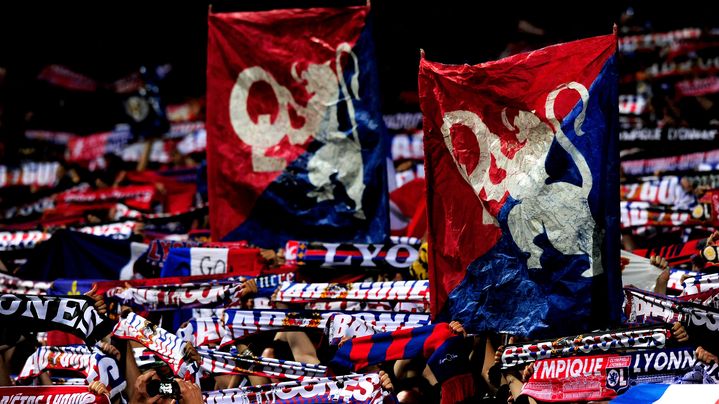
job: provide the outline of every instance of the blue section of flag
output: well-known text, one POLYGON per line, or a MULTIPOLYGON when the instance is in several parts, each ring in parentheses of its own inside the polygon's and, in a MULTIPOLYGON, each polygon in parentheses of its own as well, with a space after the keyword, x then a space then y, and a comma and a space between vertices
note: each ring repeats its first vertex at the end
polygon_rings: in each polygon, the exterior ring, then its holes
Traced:
POLYGON ((52 286, 48 291, 48 295, 60 296, 69 295, 82 295, 91 290, 94 283, 101 280, 83 279, 78 280, 72 279, 58 279, 53 281, 52 286))
POLYGON ((116 240, 108 237, 98 236, 67 230, 57 230, 50 239, 37 247, 27 263, 20 268, 18 275, 23 279, 36 280, 54 280, 59 278, 80 279, 99 279, 114 280, 119 279, 120 273, 124 266, 128 264, 131 258, 131 240, 116 240))
MULTIPOLYGON (((526 256, 514 241, 508 225, 508 218, 513 208, 524 202, 508 196, 497 217, 503 235, 496 245, 469 265, 465 278, 450 294, 440 320, 447 321, 456 320, 474 332, 490 330, 535 337, 565 335, 573 332, 606 326, 607 315, 593 316, 592 313, 610 313, 612 322, 618 323, 622 298, 618 266, 618 164, 616 115, 617 107, 617 81, 615 57, 610 57, 589 89, 589 99, 582 125, 583 135, 577 136, 574 124, 581 111, 581 100, 562 123, 562 131, 586 160, 593 180, 593 185, 587 198, 590 212, 596 224, 594 235, 586 235, 602 242, 594 248, 601 249, 604 272, 600 275, 582 276, 587 270, 592 274, 588 254, 566 255, 554 248, 549 241, 546 231, 535 238, 534 243, 544 251, 540 258, 541 268, 529 269, 526 256)), ((545 162, 545 168, 549 176, 546 183, 582 184, 582 173, 563 147, 558 147, 556 137, 545 162)))
MULTIPOLYGON (((353 105, 356 130, 360 142, 363 171, 363 187, 361 212, 357 211, 355 201, 348 195, 346 187, 335 175, 331 176, 334 189, 332 198, 323 200, 316 196, 308 175, 308 164, 326 143, 316 140, 267 187, 257 201, 247 220, 225 236, 222 240, 248 240, 254 245, 266 248, 280 248, 289 240, 306 240, 355 242, 360 243, 384 243, 389 236, 388 201, 386 171, 387 140, 386 131, 379 107, 380 103, 370 24, 367 23, 353 50, 358 59, 359 77, 359 96, 342 92, 337 107, 339 130, 350 139, 354 136, 345 97, 350 98, 353 105)), ((343 72, 346 83, 350 83, 355 72, 352 63, 347 63, 343 72)), ((314 139, 321 139, 328 134, 317 134, 314 139)))
POLYGON ((191 276, 191 270, 190 266, 191 260, 191 248, 187 247, 178 247, 174 248, 170 248, 159 276, 163 278, 168 277, 172 277, 191 276))
POLYGON ((659 400, 669 387, 671 385, 657 384, 644 384, 642 385, 637 385, 629 388, 627 392, 612 400, 611 403, 622 404, 648 404, 653 403, 659 400))

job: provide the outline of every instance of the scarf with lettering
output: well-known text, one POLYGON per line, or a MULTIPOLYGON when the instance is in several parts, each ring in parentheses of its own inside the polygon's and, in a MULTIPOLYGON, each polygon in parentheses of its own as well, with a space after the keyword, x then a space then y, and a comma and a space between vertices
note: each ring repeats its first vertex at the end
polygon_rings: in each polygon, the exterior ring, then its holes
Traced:
POLYGON ((620 201, 620 208, 621 218, 620 222, 622 228, 631 228, 643 226, 660 226, 664 227, 687 226, 704 226, 709 224, 712 219, 711 208, 711 204, 699 203, 692 209, 674 209, 659 205, 652 205, 646 202, 632 202, 620 201))
POLYGON ((578 354, 586 354, 627 349, 646 349, 663 348, 671 334, 670 329, 658 326, 606 332, 597 332, 561 338, 554 340, 543 340, 524 343, 520 345, 506 346, 501 356, 501 364, 503 369, 520 366, 537 360, 572 356, 578 354))
POLYGON ((76 371, 84 375, 88 384, 98 380, 109 388, 111 399, 122 392, 127 385, 123 375, 115 359, 105 354, 96 347, 92 348, 80 345, 72 346, 45 346, 38 348, 27 360, 17 379, 21 381, 38 377, 43 372, 49 370, 69 370, 76 371))
POLYGON ((105 294, 109 297, 114 296, 124 288, 126 283, 132 287, 138 289, 146 288, 173 287, 175 288, 192 285, 196 286, 207 285, 236 285, 251 279, 255 280, 258 290, 255 296, 266 297, 270 297, 282 282, 294 280, 295 273, 289 272, 286 273, 267 274, 256 277, 225 274, 200 275, 137 279, 117 281, 100 281, 95 283, 98 289, 98 293, 105 294))
POLYGON ((98 395, 88 392, 88 386, 12 386, 12 387, 0 387, 0 403, 4 404, 15 403, 24 403, 45 404, 68 403, 99 404, 110 404, 110 399, 105 395, 98 395))
POLYGON ((204 402, 208 404, 238 404, 265 403, 269 402, 278 404, 301 403, 322 403, 337 402, 359 404, 381 404, 389 393, 382 390, 379 374, 371 373, 369 374, 342 376, 331 378, 300 380, 271 384, 207 392, 203 393, 204 402))
POLYGON ((261 357, 240 356, 234 348, 231 352, 223 352, 215 350, 203 348, 196 349, 202 358, 202 369, 206 372, 212 374, 239 374, 260 376, 270 378, 289 379, 302 380, 308 378, 322 378, 327 376, 327 366, 310 364, 292 361, 288 361, 271 358, 261 357))
POLYGON ((683 289, 682 295, 691 295, 706 291, 719 289, 719 273, 715 273, 713 274, 699 274, 693 277, 688 278, 682 283, 683 289))
POLYGON ((12 186, 26 186, 49 187, 55 186, 58 178, 57 174, 61 164, 57 162, 27 162, 18 167, 9 167, 4 165, 0 165, 0 188, 12 186))
POLYGON ((300 241, 290 241, 286 244, 285 253, 288 262, 302 266, 323 267, 351 267, 397 269, 407 269, 418 258, 419 254, 420 243, 409 244, 405 241, 418 241, 415 239, 410 240, 398 240, 406 243, 395 242, 386 244, 347 244, 300 241))
POLYGON ((97 236, 101 236, 108 237, 119 240, 127 240, 133 235, 139 223, 135 221, 125 221, 123 222, 111 223, 94 225, 81 227, 75 230, 80 232, 97 236))
POLYGON ((89 203, 109 201, 120 201, 133 208, 143 210, 149 210, 152 202, 155 196, 155 187, 150 185, 133 185, 126 186, 93 190, 92 189, 79 191, 71 190, 57 195, 56 200, 58 204, 85 203, 89 203))
POLYGON ((407 313, 429 313, 429 305, 424 303, 412 302, 376 302, 371 301, 367 302, 363 301, 317 301, 304 304, 304 310, 329 311, 371 311, 384 312, 407 313))
POLYGON ((716 364, 708 365, 697 361, 694 354, 694 348, 685 348, 660 349, 648 351, 638 351, 623 355, 616 354, 583 356, 537 360, 533 365, 534 371, 527 383, 523 386, 522 393, 544 402, 589 401, 610 399, 624 392, 631 386, 638 384, 716 384, 717 380, 716 375, 719 368, 716 364))
POLYGON ((658 171, 666 172, 671 171, 693 170, 702 165, 708 165, 715 166, 719 164, 719 149, 704 151, 681 155, 648 159, 625 160, 621 162, 621 167, 626 175, 651 175, 658 171))
POLYGON ((429 318, 425 315, 411 315, 405 318, 398 318, 399 321, 384 321, 368 320, 342 313, 335 313, 330 317, 325 331, 327 335, 330 345, 337 345, 343 337, 350 337, 350 338, 367 336, 385 332, 389 332, 407 328, 412 328, 429 325, 429 318))
POLYGON ((224 335, 224 329, 221 317, 195 317, 191 319, 177 330, 176 335, 183 340, 190 342, 196 347, 208 345, 215 345, 220 343, 224 335))
POLYGON ((177 376, 187 379, 192 379, 199 374, 199 364, 186 360, 184 348, 186 343, 185 341, 157 326, 137 314, 130 312, 125 317, 120 319, 113 332, 113 336, 123 339, 128 339, 136 341, 155 353, 165 362, 166 362, 177 376))
POLYGON ((670 324, 678 321, 687 326, 699 327, 711 332, 719 331, 719 310, 706 306, 682 300, 629 287, 624 287, 625 297, 624 308, 627 322, 640 323, 662 322, 670 324))
POLYGON ((339 300, 352 301, 401 301, 425 303, 429 301, 429 281, 369 282, 345 284, 321 283, 303 283, 283 282, 272 300, 276 302, 297 303, 303 303, 317 301, 339 300))
MULTIPOLYGON (((267 310, 244 310, 226 309, 223 315, 224 331, 221 346, 226 346, 243 337, 263 331, 304 328, 326 329, 329 319, 338 312, 318 312, 267 310)), ((353 312, 346 315, 368 321, 386 322, 390 324, 418 322, 423 321, 429 322, 429 314, 389 313, 353 312)))
POLYGON ((169 310, 175 310, 181 308, 200 308, 229 307, 239 304, 240 298, 239 294, 241 290, 239 284, 224 284, 222 285, 192 285, 180 287, 171 286, 159 288, 118 288, 109 290, 107 294, 123 304, 143 308, 150 311, 169 310))
POLYGON ((146 257, 147 264, 148 263, 162 268, 171 248, 189 248, 194 247, 217 248, 238 248, 247 247, 247 242, 243 241, 231 242, 207 242, 203 243, 196 241, 188 240, 184 241, 168 240, 154 240, 150 242, 146 257))
POLYGON ((85 296, 72 297, 66 296, 43 296, 8 294, 2 294, 0 298, 0 325, 13 328, 22 327, 28 331, 41 331, 58 330, 68 332, 84 340, 87 344, 92 345, 112 332, 113 322, 106 317, 98 313, 94 307, 94 300, 85 296))
POLYGON ((640 201, 663 205, 674 205, 687 194, 682 187, 678 176, 665 176, 660 178, 649 179, 642 182, 628 183, 621 184, 620 189, 620 194, 621 200, 628 201, 640 201))

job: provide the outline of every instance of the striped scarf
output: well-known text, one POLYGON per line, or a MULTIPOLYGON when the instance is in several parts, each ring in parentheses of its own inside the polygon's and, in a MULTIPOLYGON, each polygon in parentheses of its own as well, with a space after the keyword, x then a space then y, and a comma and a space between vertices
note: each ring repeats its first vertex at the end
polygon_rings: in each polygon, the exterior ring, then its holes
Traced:
POLYGON ((660 322, 671 323, 678 321, 689 326, 703 327, 710 331, 719 331, 719 310, 693 303, 629 287, 624 287, 625 299, 624 308, 627 322, 642 323, 660 322))
POLYGON ((699 274, 693 277, 685 279, 686 280, 682 283, 683 289, 683 295, 691 295, 710 290, 719 289, 719 273, 712 274, 699 274))
MULTIPOLYGON (((223 315, 224 331, 221 346, 226 346, 239 339, 259 332, 286 329, 311 328, 325 330, 329 319, 338 312, 299 312, 272 310, 242 310, 226 309, 223 315)), ((346 315, 367 321, 375 321, 379 323, 395 324, 429 322, 429 314, 388 313, 354 312, 346 315)))
POLYGON ((19 382, 35 378, 47 370, 70 370, 79 372, 85 376, 85 380, 89 384, 95 381, 100 381, 109 388, 111 398, 115 397, 125 389, 126 381, 115 358, 106 355, 96 347, 91 348, 83 345, 73 346, 44 346, 37 349, 26 361, 18 377, 19 382))
POLYGON ((194 347, 219 344, 224 336, 224 329, 221 318, 212 316, 210 317, 196 317, 191 319, 183 326, 177 330, 176 335, 181 339, 192 343, 194 347))
POLYGON ((370 282, 343 284, 319 283, 303 283, 283 282, 272 300, 277 302, 296 303, 302 303, 316 301, 337 300, 360 301, 403 301, 424 303, 429 301, 429 281, 370 282))
POLYGON ((501 364, 503 369, 520 366, 534 361, 543 359, 567 357, 579 354, 588 354, 598 352, 604 352, 627 349, 640 349, 663 348, 671 334, 667 328, 656 327, 586 334, 561 338, 554 340, 545 340, 529 342, 521 345, 510 345, 505 348, 501 356, 501 364))
POLYGON ((697 253, 699 240, 691 240, 685 243, 668 245, 644 249, 632 250, 633 253, 647 258, 651 258, 651 256, 659 256, 665 258, 670 266, 672 267, 690 263, 693 256, 697 253))
POLYGON ((335 313, 330 317, 325 331, 329 340, 329 345, 337 345, 343 337, 360 337, 407 328, 413 328, 421 326, 429 325, 429 318, 426 316, 410 316, 405 319, 410 321, 383 321, 367 320, 347 314, 339 313, 335 313))
POLYGON ((200 308, 229 307, 240 304, 240 285, 224 284, 221 285, 191 285, 180 287, 146 288, 116 288, 108 291, 107 296, 115 299, 126 305, 130 304, 136 307, 141 307, 149 311, 174 310, 181 308, 200 308))
POLYGON ((274 403, 278 404, 301 403, 330 403, 381 404, 388 393, 382 390, 379 375, 375 373, 370 374, 341 376, 333 378, 314 379, 299 381, 292 381, 256 386, 207 392, 203 393, 204 403, 209 404, 227 404, 274 403))
POLYGON ((197 350, 202 358, 202 369, 206 372, 212 374, 238 374, 260 376, 270 378, 301 380, 326 377, 327 370, 326 366, 309 364, 298 362, 281 360, 272 358, 240 356, 236 351, 228 353, 210 349, 201 348, 197 350))
POLYGON ((192 362, 185 361, 184 347, 186 342, 174 335, 161 328, 156 326, 149 321, 134 313, 130 312, 125 317, 120 319, 113 332, 113 336, 123 339, 128 339, 136 341, 155 353, 164 361, 168 364, 175 374, 182 378, 189 379, 199 372, 199 364, 192 362))

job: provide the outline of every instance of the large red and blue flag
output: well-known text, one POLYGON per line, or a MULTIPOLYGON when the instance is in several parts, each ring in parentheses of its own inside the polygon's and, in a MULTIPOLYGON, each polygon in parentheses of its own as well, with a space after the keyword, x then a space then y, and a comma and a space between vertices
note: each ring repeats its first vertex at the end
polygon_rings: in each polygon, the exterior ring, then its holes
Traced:
POLYGON ((441 319, 459 321, 472 333, 487 330, 535 336, 590 329, 620 319, 621 283, 619 275, 617 109, 616 36, 608 35, 562 44, 478 65, 446 65, 421 59, 419 73, 419 91, 424 120, 429 227, 429 254, 432 312, 441 319))
POLYGON ((245 240, 262 247, 281 247, 289 239, 372 243, 385 241, 389 233, 385 161, 386 156, 385 129, 380 112, 371 32, 365 24, 368 6, 341 8, 290 9, 255 12, 214 13, 209 16, 207 119, 208 186, 212 235, 214 240, 245 240))

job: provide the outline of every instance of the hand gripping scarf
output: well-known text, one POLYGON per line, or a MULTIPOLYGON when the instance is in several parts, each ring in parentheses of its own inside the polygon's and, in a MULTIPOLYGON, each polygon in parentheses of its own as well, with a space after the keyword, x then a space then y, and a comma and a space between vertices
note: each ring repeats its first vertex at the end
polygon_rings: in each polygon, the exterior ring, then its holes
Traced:
POLYGON ((133 340, 141 344, 158 355, 162 360, 168 364, 175 374, 182 378, 189 379, 193 378, 198 374, 199 364, 192 362, 186 360, 184 351, 185 341, 161 328, 156 326, 149 321, 134 313, 130 312, 125 317, 120 319, 113 332, 113 335, 119 338, 133 340))

